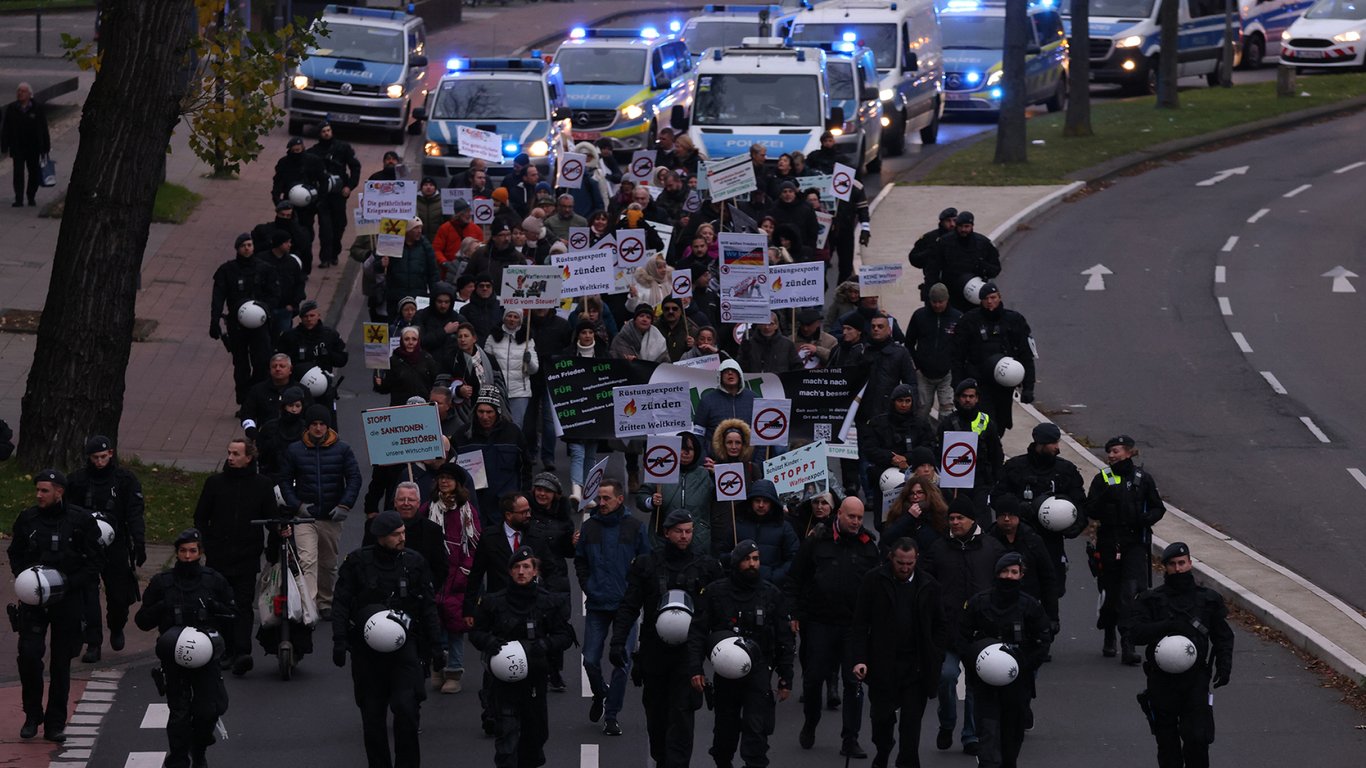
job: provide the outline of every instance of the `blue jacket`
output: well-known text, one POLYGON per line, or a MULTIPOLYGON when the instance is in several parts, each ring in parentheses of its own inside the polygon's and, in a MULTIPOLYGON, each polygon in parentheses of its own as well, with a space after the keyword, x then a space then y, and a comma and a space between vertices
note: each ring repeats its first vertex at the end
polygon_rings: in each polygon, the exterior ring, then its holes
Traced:
POLYGON ((651 549, 645 524, 629 514, 624 506, 613 514, 593 514, 580 528, 580 538, 575 548, 575 569, 588 610, 616 611, 626 591, 629 566, 636 556, 650 553, 651 549))
POLYGON ((719 387, 708 390, 701 394, 695 413, 694 423, 702 427, 705 431, 703 438, 703 445, 710 445, 713 432, 724 419, 734 418, 742 420, 747 424, 752 422, 753 409, 756 396, 752 389, 742 384, 739 394, 731 395, 719 387))
POLYGON ((279 484, 286 504, 296 510, 303 504, 313 505, 312 515, 323 518, 336 506, 353 508, 359 497, 362 480, 358 464, 352 449, 338 438, 335 430, 330 430, 320 444, 315 444, 306 432, 301 440, 290 444, 286 450, 283 471, 279 484))

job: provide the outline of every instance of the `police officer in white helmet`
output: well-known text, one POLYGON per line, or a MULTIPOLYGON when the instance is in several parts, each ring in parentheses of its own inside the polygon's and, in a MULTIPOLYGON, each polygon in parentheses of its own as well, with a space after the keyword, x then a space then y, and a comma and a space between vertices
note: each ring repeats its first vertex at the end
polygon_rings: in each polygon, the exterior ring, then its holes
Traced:
POLYGON ((631 627, 644 611, 640 635, 640 650, 635 654, 634 675, 643 686, 642 697, 645 713, 651 759, 662 768, 685 768, 690 765, 694 736, 694 714, 701 705, 701 693, 692 689, 689 681, 686 640, 697 598, 704 587, 722 577, 720 564, 711 554, 692 547, 694 522, 687 510, 675 509, 663 521, 665 544, 650 554, 635 557, 628 570, 626 591, 615 617, 609 655, 614 666, 626 667, 627 643, 631 627))
POLYGON ((215 742, 214 731, 219 717, 227 711, 228 699, 217 658, 224 651, 221 639, 214 642, 221 628, 228 629, 234 616, 233 593, 227 580, 215 570, 201 564, 201 535, 197 529, 189 528, 175 538, 176 561, 171 569, 154 576, 149 583, 141 605, 134 618, 136 625, 143 630, 161 632, 156 648, 163 665, 152 673, 160 689, 164 686, 169 712, 167 723, 168 753, 163 765, 167 768, 200 768, 207 765, 206 750, 215 742), (182 634, 197 632, 206 636, 195 640, 209 640, 207 647, 190 647, 180 641, 182 634))

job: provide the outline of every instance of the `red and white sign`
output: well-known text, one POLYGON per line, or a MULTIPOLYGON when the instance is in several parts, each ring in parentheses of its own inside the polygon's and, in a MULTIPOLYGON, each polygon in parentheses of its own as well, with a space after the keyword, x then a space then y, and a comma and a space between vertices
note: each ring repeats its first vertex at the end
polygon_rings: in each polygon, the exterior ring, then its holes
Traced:
POLYGON ((582 187, 586 170, 587 157, 583 154, 568 152, 562 154, 559 161, 557 186, 572 189, 578 189, 582 187))
POLYGON ((654 171, 655 157, 655 150, 641 150, 633 153, 631 162, 626 171, 623 175, 639 184, 649 184, 654 171))
POLYGON ((672 295, 677 299, 691 298, 693 289, 693 283, 691 275, 687 273, 676 273, 672 276, 672 295))
POLYGON ((570 227, 567 240, 567 247, 569 252, 588 250, 591 243, 591 231, 589 227, 570 227))
POLYGON ((946 488, 974 488, 977 464, 978 435, 971 431, 952 431, 944 433, 943 440, 944 446, 940 464, 941 468, 940 486, 946 488))
POLYGON ((854 186, 856 173, 854 168, 839 163, 835 163, 830 182, 833 195, 840 200, 848 202, 854 186))
POLYGON ((681 436, 653 435, 648 439, 643 462, 644 479, 649 483, 662 484, 678 484, 681 473, 681 450, 682 440, 681 436))
POLYGON ((714 464, 715 497, 717 501, 745 501, 748 497, 745 462, 714 464))
POLYGON ((621 229, 616 232, 617 262, 618 266, 633 269, 642 265, 646 254, 645 239, 645 233, 643 229, 621 229))
POLYGON ((493 201, 486 199, 476 199, 470 203, 473 223, 482 226, 486 226, 492 223, 494 219, 495 210, 493 201))
POLYGON ((751 424, 752 444, 756 446, 782 446, 788 443, 790 429, 791 399, 772 399, 760 398, 755 399, 751 424))

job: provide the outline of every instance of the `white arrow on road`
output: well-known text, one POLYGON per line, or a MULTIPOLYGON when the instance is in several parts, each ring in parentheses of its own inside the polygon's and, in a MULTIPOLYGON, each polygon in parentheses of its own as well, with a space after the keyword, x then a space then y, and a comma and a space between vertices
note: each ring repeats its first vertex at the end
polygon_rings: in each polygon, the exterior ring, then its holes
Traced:
POLYGON ((1200 186, 1204 187, 1213 186, 1235 175, 1245 175, 1251 166, 1242 166, 1235 168, 1220 171, 1210 178, 1197 182, 1195 186, 1200 186))
POLYGON ((1337 293, 1351 293, 1356 292, 1355 287, 1349 282, 1349 278, 1354 278, 1359 276, 1357 274, 1339 265, 1322 275, 1322 277, 1328 277, 1333 279, 1332 288, 1332 292, 1337 293))
POLYGON ((1087 291, 1101 291, 1105 290, 1104 276, 1113 274, 1113 272, 1100 263, 1090 268, 1079 273, 1088 276, 1088 280, 1084 288, 1087 291))

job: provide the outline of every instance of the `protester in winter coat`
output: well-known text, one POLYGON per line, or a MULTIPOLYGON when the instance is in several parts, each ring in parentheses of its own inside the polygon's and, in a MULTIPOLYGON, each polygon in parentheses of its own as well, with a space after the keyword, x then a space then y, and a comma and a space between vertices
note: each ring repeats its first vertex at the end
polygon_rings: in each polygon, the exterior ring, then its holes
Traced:
POLYGON ((417 328, 410 327, 403 330, 398 348, 391 354, 389 370, 384 372, 377 371, 374 378, 374 389, 377 393, 390 395, 390 406, 405 405, 410 398, 417 397, 425 401, 438 374, 438 368, 434 358, 420 347, 420 334, 417 328))
POLYGON ((436 470, 436 490, 425 510, 425 517, 441 526, 444 538, 447 568, 445 582, 437 589, 436 596, 441 624, 441 639, 447 651, 446 668, 433 670, 434 685, 439 680, 439 692, 450 694, 461 692, 464 667, 463 658, 466 608, 464 603, 469 574, 482 532, 479 512, 473 499, 474 483, 465 469, 450 461, 436 470))
POLYGON ((791 340, 779 332, 779 321, 776 313, 770 312, 770 322, 755 325, 750 329, 737 355, 737 360, 743 370, 753 373, 779 373, 800 369, 802 365, 795 346, 791 340))
POLYGON ((649 533, 654 547, 664 546, 664 521, 675 510, 685 511, 693 518, 693 546, 698 552, 711 553, 711 511, 714 498, 714 481, 705 466, 706 458, 700 440, 693 432, 679 432, 681 440, 680 461, 680 476, 678 482, 669 484, 644 483, 636 495, 637 507, 650 513, 649 533))
POLYGON ((505 311, 502 325, 493 331, 483 347, 502 372, 506 387, 504 391, 509 409, 507 417, 526 433, 530 431, 525 418, 533 393, 531 379, 539 369, 539 361, 534 340, 529 338, 527 328, 523 321, 521 310, 510 308, 505 311))
POLYGON ((623 327, 613 340, 610 349, 612 356, 629 360, 642 360, 650 362, 669 362, 668 348, 663 336, 658 329, 654 327, 654 309, 649 305, 642 303, 636 307, 632 321, 623 327))

